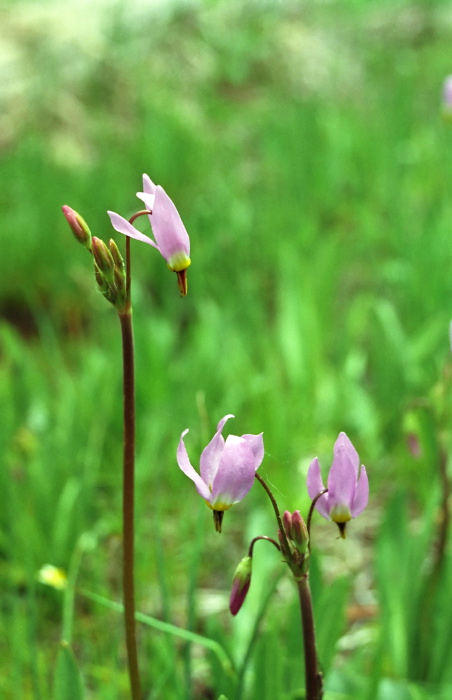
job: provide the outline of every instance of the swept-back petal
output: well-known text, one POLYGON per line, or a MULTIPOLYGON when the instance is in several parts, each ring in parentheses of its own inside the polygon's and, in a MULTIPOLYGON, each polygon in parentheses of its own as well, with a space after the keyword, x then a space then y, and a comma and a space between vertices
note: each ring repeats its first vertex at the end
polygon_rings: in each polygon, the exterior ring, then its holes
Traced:
MULTIPOLYGON (((325 489, 321 476, 320 465, 317 457, 311 461, 307 475, 307 486, 309 498, 313 500, 319 493, 325 489)), ((328 496, 328 492, 319 498, 316 503, 316 508, 323 517, 329 519, 328 496)))
POLYGON ((241 437, 246 441, 253 453, 255 458, 255 471, 258 469, 262 462, 264 457, 264 452, 263 433, 257 435, 251 434, 246 434, 241 437))
POLYGON ((226 422, 229 418, 234 417, 232 414, 228 414, 218 423, 217 430, 213 438, 202 452, 200 460, 200 470, 202 479, 207 485, 211 487, 218 469, 225 442, 221 432, 226 422))
POLYGON ((113 212, 108 211, 112 226, 117 231, 123 234, 149 244, 158 250, 160 250, 157 244, 150 238, 144 234, 139 231, 133 226, 125 219, 121 216, 113 212))
POLYGON ((163 256, 171 267, 171 260, 177 260, 183 255, 189 262, 190 252, 190 243, 188 234, 177 210, 174 204, 161 186, 156 186, 154 205, 150 218, 155 239, 163 256))
POLYGON ((220 462, 212 487, 212 507, 220 509, 227 507, 243 499, 254 483, 255 467, 255 457, 246 440, 237 436, 229 435, 225 443, 220 462))
POLYGON ((357 517, 366 507, 368 503, 369 489, 369 485, 367 473, 365 467, 361 465, 360 475, 356 487, 351 509, 351 513, 352 517, 357 517))
POLYGON ((205 500, 210 501, 211 499, 211 492, 200 476, 194 469, 190 462, 183 439, 188 432, 188 429, 182 433, 177 450, 177 461, 180 468, 194 483, 198 492, 205 500))
POLYGON ((143 186, 143 191, 148 194, 155 194, 156 186, 147 174, 143 174, 142 178, 143 186))
POLYGON ((143 201, 149 211, 152 211, 154 206, 155 200, 155 195, 153 194, 148 193, 144 192, 138 192, 137 191, 136 196, 143 201))
POLYGON ((236 417, 232 414, 227 414, 221 419, 217 425, 216 432, 221 432, 224 426, 229 419, 236 417))

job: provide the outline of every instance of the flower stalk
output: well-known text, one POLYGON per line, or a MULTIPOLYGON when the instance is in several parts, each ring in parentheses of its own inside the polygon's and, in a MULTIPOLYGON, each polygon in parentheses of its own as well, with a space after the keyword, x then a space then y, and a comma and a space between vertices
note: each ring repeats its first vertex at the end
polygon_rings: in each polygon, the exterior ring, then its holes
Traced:
POLYGON ((315 633, 314 619, 311 594, 309 585, 308 574, 296 580, 299 597, 304 648, 306 700, 321 700, 323 696, 323 679, 319 668, 316 644, 315 633))
POLYGON ((123 499, 122 503, 123 525, 123 586, 124 618, 129 675, 132 700, 141 700, 141 689, 136 636, 135 613, 134 547, 134 529, 135 507, 134 498, 135 476, 135 385, 133 329, 130 290, 130 239, 126 240, 126 280, 127 298, 125 311, 118 313, 120 322, 122 339, 123 369, 123 400, 124 436, 123 459, 123 499))

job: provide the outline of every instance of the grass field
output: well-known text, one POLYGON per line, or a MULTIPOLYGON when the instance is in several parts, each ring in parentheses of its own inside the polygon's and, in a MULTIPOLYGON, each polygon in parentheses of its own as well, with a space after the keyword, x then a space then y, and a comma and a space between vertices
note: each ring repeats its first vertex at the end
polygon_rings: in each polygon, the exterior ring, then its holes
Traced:
POLYGON ((137 370, 137 608, 147 618, 138 624, 140 662, 147 698, 296 700, 305 697, 301 639, 295 590, 275 551, 258 543, 249 597, 236 619, 227 612, 232 574, 253 536, 276 534, 271 509, 259 484, 226 515, 221 536, 214 531, 210 513, 177 466, 175 454, 181 431, 191 428, 185 442, 194 466, 222 415, 234 413, 227 429, 236 434, 264 432, 266 454, 260 472, 274 488, 281 509, 310 509, 305 483, 309 462, 317 454, 326 473, 338 432, 348 433, 369 473, 370 505, 349 527, 346 541, 338 540, 334 525, 314 515, 311 580, 326 700, 447 700, 452 692, 449 508, 451 365, 448 331, 452 310, 452 122, 440 105, 443 80, 451 72, 452 13, 450 3, 437 1, 249 2, 218 0, 169 3, 16 3, 3 6, 0 63, 5 74, 0 121, 1 212, 0 339, 1 454, 0 487, 0 698, 58 698, 53 676, 61 638, 70 642, 87 698, 114 700, 129 697, 122 617, 112 604, 121 600, 121 354, 119 326, 113 310, 96 290, 89 255, 74 241, 60 208, 66 203, 82 214, 95 235, 125 244, 108 223, 107 208, 129 217, 136 209, 143 171, 165 188, 175 202, 192 240, 188 296, 182 299, 162 258, 148 246, 132 241, 134 323, 137 370), (42 585, 36 577, 46 563, 68 572, 76 594, 42 585))

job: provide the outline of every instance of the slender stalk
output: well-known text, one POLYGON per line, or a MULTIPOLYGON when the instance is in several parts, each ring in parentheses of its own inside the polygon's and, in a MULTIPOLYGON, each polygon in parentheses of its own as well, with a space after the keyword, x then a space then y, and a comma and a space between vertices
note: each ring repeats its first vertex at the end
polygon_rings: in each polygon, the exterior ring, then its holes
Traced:
POLYGON ((328 492, 328 489, 324 489, 320 491, 312 501, 309 511, 307 521, 307 526, 306 524, 309 539, 308 540, 308 548, 309 554, 311 553, 310 532, 311 526, 311 522, 314 510, 316 504, 319 499, 323 494, 328 492))
POLYGON ((253 556, 253 552, 254 546, 257 541, 262 540, 268 541, 274 545, 278 550, 279 551, 281 551, 281 548, 279 544, 272 538, 265 536, 258 536, 254 538, 253 538, 250 543, 248 552, 248 556, 251 557, 253 556))
POLYGON ((276 517, 280 531, 282 540, 284 543, 287 552, 291 551, 278 506, 271 490, 263 478, 256 472, 255 477, 263 487, 269 497, 273 507, 276 517))
POLYGON ((131 693, 132 700, 141 700, 140 678, 139 673, 135 623, 134 549, 134 491, 135 441, 135 400, 134 355, 132 313, 130 298, 130 239, 126 238, 126 263, 127 305, 125 311, 119 314, 122 336, 123 362, 123 389, 124 425, 123 480, 123 594, 126 643, 131 693))
POLYGON ((315 632, 311 593, 307 574, 301 578, 296 580, 299 596, 301 615, 302 629, 304 648, 305 670, 306 700, 321 700, 323 697, 323 688, 322 675, 319 669, 315 637, 315 632))

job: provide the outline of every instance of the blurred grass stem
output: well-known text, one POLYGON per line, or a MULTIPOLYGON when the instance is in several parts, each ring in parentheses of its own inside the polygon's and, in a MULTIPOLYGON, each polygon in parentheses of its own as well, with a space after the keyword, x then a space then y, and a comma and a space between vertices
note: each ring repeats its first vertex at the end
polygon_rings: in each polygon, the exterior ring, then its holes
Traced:
POLYGON ((123 585, 124 617, 129 674, 131 689, 131 696, 133 700, 141 700, 140 678, 139 673, 135 623, 134 549, 134 497, 135 465, 135 404, 134 351, 132 313, 130 289, 131 278, 130 263, 130 239, 126 238, 126 267, 127 303, 124 312, 119 314, 122 336, 123 360, 123 391, 124 425, 123 480, 123 585))

